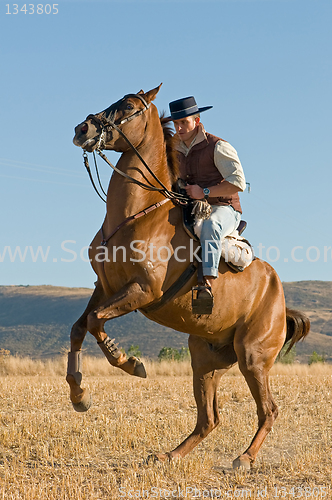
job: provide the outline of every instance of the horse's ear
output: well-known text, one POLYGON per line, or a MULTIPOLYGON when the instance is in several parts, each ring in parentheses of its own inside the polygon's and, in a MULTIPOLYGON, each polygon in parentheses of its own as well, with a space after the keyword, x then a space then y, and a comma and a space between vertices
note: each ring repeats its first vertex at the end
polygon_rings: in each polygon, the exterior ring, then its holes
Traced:
POLYGON ((144 92, 142 88, 139 92, 136 93, 138 94, 144 94, 144 92))
POLYGON ((154 89, 151 90, 146 93, 145 94, 145 99, 148 103, 152 102, 155 98, 161 87, 162 83, 159 86, 154 89))

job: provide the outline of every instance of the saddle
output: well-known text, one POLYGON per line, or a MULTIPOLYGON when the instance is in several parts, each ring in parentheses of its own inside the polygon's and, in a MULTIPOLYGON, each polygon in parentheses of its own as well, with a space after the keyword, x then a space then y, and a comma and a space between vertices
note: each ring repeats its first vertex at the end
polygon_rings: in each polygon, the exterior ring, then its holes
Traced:
MULTIPOLYGON (((213 306, 213 297, 211 287, 208 291, 209 286, 201 285, 203 281, 202 263, 195 259, 188 267, 169 288, 165 292, 158 300, 142 308, 144 312, 148 313, 157 311, 175 297, 175 296, 190 279, 197 273, 198 286, 192 288, 192 313, 198 315, 207 314, 211 314, 213 306), (209 292, 207 293, 202 293, 199 298, 200 292, 209 292)), ((200 241, 194 230, 195 218, 192 213, 195 200, 192 202, 190 200, 187 206, 182 206, 183 220, 184 229, 193 240, 200 241)), ((241 235, 246 227, 247 223, 245 221, 241 221, 237 229, 238 234, 241 235)), ((238 266, 234 266, 229 262, 227 262, 228 266, 236 272, 243 270, 238 266)), ((178 183, 174 186, 174 190, 186 194, 185 190, 180 187, 178 183)))
MULTIPOLYGON (((210 284, 204 283, 202 267, 202 263, 198 261, 197 264, 197 277, 198 285, 192 288, 192 310, 194 314, 211 314, 214 303, 213 302, 213 296, 210 284)), ((191 238, 195 241, 199 241, 199 238, 196 233, 194 227, 196 223, 195 211, 194 209, 197 201, 193 200, 188 202, 188 204, 182 207, 183 225, 184 229, 189 236, 191 238)), ((243 233, 247 225, 247 221, 241 220, 235 232, 239 236, 243 233)), ((240 272, 244 270, 244 268, 225 260, 230 269, 236 272, 240 272)), ((182 188, 183 181, 179 180, 176 185, 176 191, 186 195, 186 191, 182 188)))
MULTIPOLYGON (((184 229, 189 236, 191 238, 195 241, 199 241, 199 238, 195 232, 194 226, 196 222, 195 215, 193 211, 196 202, 197 201, 193 200, 188 202, 188 204, 182 207, 183 225, 184 229)), ((239 236, 241 236, 247 226, 247 221, 241 220, 236 230, 239 236)), ((186 194, 186 191, 181 186, 183 182, 180 178, 176 184, 176 185, 174 190, 182 194, 186 194)), ((228 262, 227 263, 233 270, 240 271, 244 270, 240 266, 236 266, 228 262)))

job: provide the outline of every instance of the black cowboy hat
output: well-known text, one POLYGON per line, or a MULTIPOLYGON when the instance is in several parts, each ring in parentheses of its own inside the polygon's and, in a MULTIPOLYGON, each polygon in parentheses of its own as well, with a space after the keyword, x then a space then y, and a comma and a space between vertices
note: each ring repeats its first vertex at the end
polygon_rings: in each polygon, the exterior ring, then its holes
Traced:
POLYGON ((183 98, 170 102, 169 105, 171 116, 165 118, 166 121, 172 121, 184 118, 207 110, 212 108, 212 106, 208 106, 200 108, 199 109, 197 105, 194 96, 183 98))

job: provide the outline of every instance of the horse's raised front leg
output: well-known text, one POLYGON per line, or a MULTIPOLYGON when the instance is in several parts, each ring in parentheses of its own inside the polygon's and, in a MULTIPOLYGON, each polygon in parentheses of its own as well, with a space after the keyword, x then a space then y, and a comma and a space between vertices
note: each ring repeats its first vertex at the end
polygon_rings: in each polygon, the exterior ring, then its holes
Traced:
POLYGON ((104 302, 96 308, 89 312, 87 319, 87 329, 96 339, 99 346, 112 366, 120 368, 129 374, 140 377, 145 378, 146 374, 143 363, 137 358, 133 356, 127 359, 126 354, 118 349, 112 340, 109 339, 104 329, 105 322, 116 317, 129 313, 146 305, 154 299, 151 291, 148 286, 146 287, 134 282, 126 285, 104 302))
POLYGON ((70 396, 74 409, 79 412, 86 411, 91 407, 91 398, 87 389, 81 387, 82 377, 81 365, 82 363, 82 354, 81 347, 87 332, 87 320, 88 314, 100 304, 105 299, 103 290, 101 284, 97 282, 96 287, 83 314, 73 326, 71 332, 71 350, 68 354, 67 376, 66 379, 70 387, 70 396))
POLYGON ((221 376, 233 366, 236 361, 236 356, 232 346, 226 346, 219 350, 214 349, 207 341, 201 338, 190 335, 188 340, 192 361, 194 394, 197 407, 197 422, 194 430, 179 446, 169 453, 162 453, 154 455, 157 459, 162 460, 184 457, 206 437, 219 423, 219 417, 217 391, 221 376))

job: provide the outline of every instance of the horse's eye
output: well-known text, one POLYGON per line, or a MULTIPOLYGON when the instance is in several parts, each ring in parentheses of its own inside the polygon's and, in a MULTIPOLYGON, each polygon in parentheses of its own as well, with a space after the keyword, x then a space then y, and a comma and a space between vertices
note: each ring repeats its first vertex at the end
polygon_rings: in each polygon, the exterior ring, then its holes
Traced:
POLYGON ((126 110, 131 110, 135 107, 130 103, 128 103, 126 106, 126 110))

